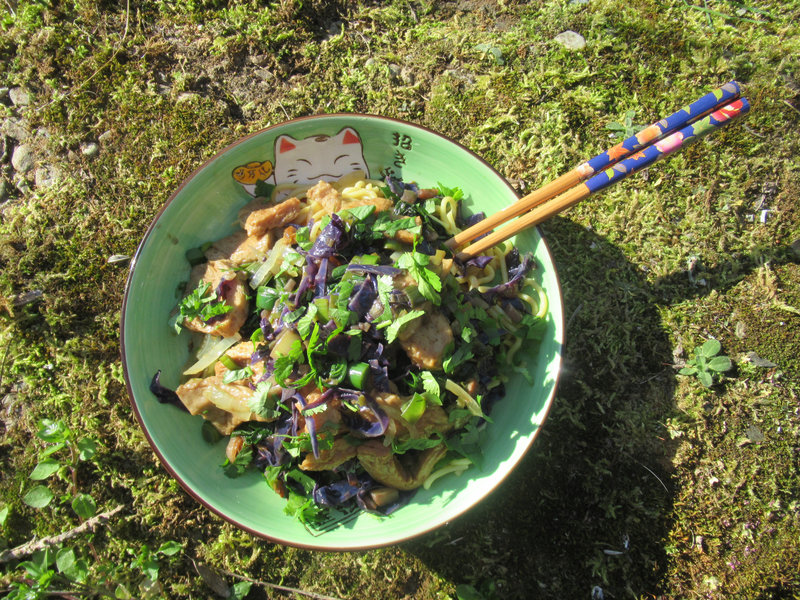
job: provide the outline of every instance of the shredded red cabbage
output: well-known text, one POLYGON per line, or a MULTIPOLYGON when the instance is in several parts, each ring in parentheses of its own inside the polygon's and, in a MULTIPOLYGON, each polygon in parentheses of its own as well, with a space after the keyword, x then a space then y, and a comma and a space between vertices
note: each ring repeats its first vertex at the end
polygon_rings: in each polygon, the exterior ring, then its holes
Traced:
POLYGON ((150 391, 154 394, 159 402, 163 404, 173 404, 186 412, 189 410, 183 405, 175 391, 162 385, 160 381, 161 370, 158 370, 152 379, 149 387, 150 391))

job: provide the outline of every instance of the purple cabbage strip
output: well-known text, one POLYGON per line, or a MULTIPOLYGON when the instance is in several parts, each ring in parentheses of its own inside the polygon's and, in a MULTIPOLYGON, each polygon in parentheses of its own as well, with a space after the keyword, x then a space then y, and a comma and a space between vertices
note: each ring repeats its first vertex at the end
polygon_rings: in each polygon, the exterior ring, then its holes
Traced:
POLYGON ((480 269, 485 269, 485 268, 493 258, 493 257, 485 255, 479 255, 468 260, 464 262, 464 266, 472 266, 476 267, 480 269))
POLYGON ((338 215, 333 213, 330 222, 323 228, 318 237, 309 251, 308 256, 318 259, 329 258, 337 253, 346 240, 346 231, 345 224, 338 215))
POLYGON ((332 354, 340 358, 347 358, 348 356, 351 341, 352 337, 342 333, 327 339, 326 348, 329 354, 332 354))
POLYGON ((286 436, 288 436, 292 426, 292 419, 291 415, 286 415, 275 427, 274 434, 268 437, 256 446, 256 452, 255 463, 256 467, 262 469, 268 466, 278 466, 288 463, 290 457, 283 447, 283 442, 286 436))
POLYGON ((321 259, 317 273, 314 281, 315 289, 314 298, 319 298, 325 296, 327 293, 327 280, 329 276, 330 266, 329 259, 325 257, 321 259))
POLYGON ((188 410, 182 402, 176 392, 160 383, 161 370, 158 370, 152 379, 149 387, 150 391, 154 394, 159 402, 163 404, 172 404, 188 413, 188 410))
POLYGON ((374 275, 368 275, 366 279, 355 289, 348 305, 349 309, 357 314, 359 319, 363 319, 372 306, 373 303, 378 296, 377 285, 376 279, 374 275))
POLYGON ((534 256, 530 253, 526 253, 522 258, 521 263, 508 271, 509 279, 506 283, 499 284, 490 288, 483 293, 484 297, 492 298, 497 295, 510 296, 518 289, 521 282, 525 276, 534 266, 534 256))
POLYGON ((299 306, 303 295, 311 286, 315 279, 318 269, 317 263, 309 257, 307 257, 307 262, 303 276, 299 284, 292 302, 295 306, 299 306))
POLYGON ((359 434, 365 437, 371 438, 383 435, 388 427, 389 423, 389 418, 372 397, 366 394, 352 390, 347 390, 339 388, 339 398, 347 398, 352 400, 356 400, 363 396, 364 400, 364 405, 358 408, 360 412, 356 413, 346 408, 340 411, 343 421, 352 433, 359 434))
MULTIPOLYGON (((367 360, 373 385, 377 390, 388 393, 389 389, 388 362, 384 359, 380 360, 378 358, 367 360)), ((382 356, 383 348, 383 344, 378 344, 379 356, 382 356)))
POLYGON ((346 478, 323 486, 316 485, 313 491, 313 498, 316 504, 323 506, 332 507, 339 506, 347 502, 356 496, 361 488, 357 485, 353 485, 346 478))
POLYGON ((414 183, 407 183, 391 176, 386 176, 385 181, 391 192, 395 194, 399 197, 402 197, 404 190, 411 190, 417 195, 419 191, 418 185, 414 183))

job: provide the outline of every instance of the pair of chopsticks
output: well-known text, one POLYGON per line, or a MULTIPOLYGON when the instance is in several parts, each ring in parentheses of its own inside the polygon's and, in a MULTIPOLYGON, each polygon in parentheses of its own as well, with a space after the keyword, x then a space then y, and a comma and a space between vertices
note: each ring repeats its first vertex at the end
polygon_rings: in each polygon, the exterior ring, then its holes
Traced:
POLYGON ((716 130, 750 109, 749 101, 740 97, 740 86, 736 81, 731 81, 671 115, 651 125, 494 214, 449 239, 445 244, 456 252, 457 258, 464 260, 477 256, 489 248, 510 238, 523 230, 536 225, 607 187, 648 166, 693 141, 716 130), (472 240, 477 240, 459 251, 458 247, 472 240), (499 226, 515 217, 519 218, 495 230, 499 226))

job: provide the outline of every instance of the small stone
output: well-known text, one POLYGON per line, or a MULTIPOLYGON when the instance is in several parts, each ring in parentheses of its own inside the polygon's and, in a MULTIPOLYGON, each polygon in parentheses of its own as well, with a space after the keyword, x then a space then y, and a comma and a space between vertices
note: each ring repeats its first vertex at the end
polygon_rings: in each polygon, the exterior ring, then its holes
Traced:
POLYGON ((398 65, 392 63, 388 65, 388 69, 390 77, 395 78, 399 78, 401 73, 401 67, 398 65))
POLYGON ((30 183, 24 178, 20 178, 16 183, 16 187, 19 192, 24 195, 28 194, 31 190, 30 183))
POLYGON ((376 60, 372 57, 370 57, 364 62, 364 66, 368 68, 372 67, 376 64, 376 60))
POLYGON ((29 171, 33 168, 35 160, 31 149, 27 144, 22 144, 15 149, 12 155, 11 162, 12 165, 15 170, 20 173, 25 173, 29 171))
POLYGON ((29 130, 25 122, 18 118, 11 117, 5 120, 2 124, 2 131, 10 137, 20 142, 26 140, 30 134, 29 130))
POLYGON ((403 82, 407 85, 413 85, 415 81, 415 77, 414 73, 412 69, 408 67, 403 67, 400 71, 400 77, 403 82))
POLYGON ((102 134, 98 137, 98 142, 102 144, 103 144, 109 141, 113 137, 113 133, 111 130, 107 130, 102 134))
POLYGON ((9 90, 9 96, 12 102, 16 106, 28 106, 30 103, 30 96, 27 91, 20 87, 16 87, 9 90))
POLYGON ((36 186, 42 188, 48 188, 53 186, 60 179, 61 173, 57 167, 45 165, 37 168, 34 173, 34 181, 36 186))
POLYGON ((269 82, 274 80, 275 76, 269 69, 263 68, 259 68, 254 70, 254 75, 260 79, 265 82, 269 82))
POLYGON ((585 38, 576 32, 568 30, 555 36, 554 41, 562 45, 569 50, 580 50, 586 47, 586 43, 585 38))
POLYGON ((761 430, 755 425, 751 425, 747 427, 746 433, 747 439, 751 442, 755 443, 759 443, 764 441, 765 437, 761 430))
POLYGON ((81 151, 83 155, 89 158, 92 158, 98 155, 100 149, 98 144, 95 142, 89 142, 81 144, 81 151))

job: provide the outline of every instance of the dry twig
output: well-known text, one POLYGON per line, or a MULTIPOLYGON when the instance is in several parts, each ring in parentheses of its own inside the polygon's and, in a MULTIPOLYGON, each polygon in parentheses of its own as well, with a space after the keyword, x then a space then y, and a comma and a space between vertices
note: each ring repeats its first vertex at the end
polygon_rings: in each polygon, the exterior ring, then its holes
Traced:
POLYGON ((0 555, 0 564, 19 559, 32 554, 47 547, 59 544, 85 532, 93 530, 97 525, 105 522, 125 508, 124 505, 120 505, 111 510, 97 515, 91 518, 74 528, 70 530, 57 535, 44 538, 37 540, 32 540, 15 548, 3 551, 0 555))

